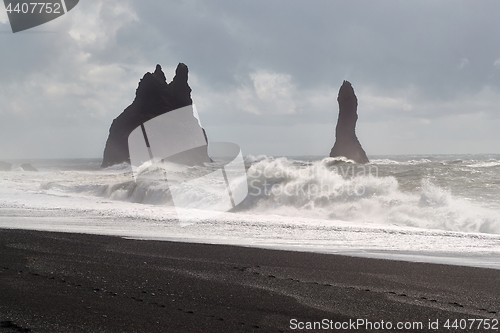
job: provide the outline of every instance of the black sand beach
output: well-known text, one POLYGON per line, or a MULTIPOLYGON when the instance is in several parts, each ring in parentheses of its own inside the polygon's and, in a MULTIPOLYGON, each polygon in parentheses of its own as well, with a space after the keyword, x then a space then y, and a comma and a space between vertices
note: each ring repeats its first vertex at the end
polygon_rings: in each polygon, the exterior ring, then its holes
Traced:
POLYGON ((0 332, 279 332, 299 331, 310 332, 365 332, 496 332, 500 329, 487 329, 476 320, 473 328, 462 329, 444 328, 445 321, 468 320, 483 318, 493 324, 500 314, 500 270, 360 258, 321 254, 278 251, 228 246, 152 241, 129 240, 116 237, 0 229, 0 332), (299 330, 309 322, 329 323, 332 329, 316 330, 299 330), (422 328, 396 329, 397 322, 422 323, 422 328), (335 324, 350 323, 350 329, 335 330, 335 324), (353 328, 352 323, 364 319, 364 326, 353 328), (366 330, 367 320, 380 329, 366 330), (429 329, 429 323, 438 321, 439 329, 429 329), (387 329, 388 321, 392 326, 392 330, 387 329))

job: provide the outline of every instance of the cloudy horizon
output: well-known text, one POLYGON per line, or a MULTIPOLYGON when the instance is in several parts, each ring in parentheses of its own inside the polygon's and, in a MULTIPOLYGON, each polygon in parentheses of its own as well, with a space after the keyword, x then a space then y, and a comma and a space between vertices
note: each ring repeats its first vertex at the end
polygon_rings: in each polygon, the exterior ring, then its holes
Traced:
POLYGON ((0 72, 0 159, 101 157, 111 123, 133 100, 138 83, 145 73, 154 71, 156 64, 161 64, 168 81, 172 80, 178 62, 188 65, 192 97, 210 141, 227 141, 239 144, 244 154, 281 156, 328 155, 333 144, 338 113, 337 93, 344 79, 351 82, 358 98, 357 136, 368 155, 498 153, 500 120, 500 44, 495 42, 500 30, 496 17, 500 9, 500 2, 482 1, 421 1, 415 2, 387 1, 255 1, 239 2, 223 1, 143 2, 102 0, 90 1, 82 0, 75 8, 62 17, 41 26, 15 34, 11 32, 4 6, 0 8, 0 38, 2 42, 0 72))

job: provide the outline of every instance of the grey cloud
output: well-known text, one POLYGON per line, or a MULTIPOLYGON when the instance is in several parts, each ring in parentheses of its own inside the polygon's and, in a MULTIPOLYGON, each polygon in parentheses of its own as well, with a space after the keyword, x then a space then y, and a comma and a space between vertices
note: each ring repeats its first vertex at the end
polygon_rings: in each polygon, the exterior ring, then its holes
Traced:
MULTIPOLYGON (((366 140, 386 145, 392 135, 401 135, 411 127, 418 133, 440 129, 434 126, 415 125, 419 120, 448 119, 453 123, 453 116, 481 114, 478 127, 471 130, 479 137, 492 136, 477 129, 489 119, 498 119, 497 106, 500 101, 500 71, 495 63, 500 57, 500 44, 495 42, 500 32, 497 17, 500 3, 492 1, 376 1, 223 1, 116 1, 83 1, 70 13, 35 31, 55 31, 49 34, 0 34, 2 45, 0 52, 0 142, 10 141, 13 133, 28 138, 36 127, 42 144, 67 141, 76 135, 74 146, 100 157, 104 144, 96 142, 96 133, 105 138, 110 122, 132 101, 138 81, 146 70, 152 71, 156 63, 162 64, 169 80, 173 75, 172 69, 179 62, 185 62, 190 67, 190 81, 203 125, 217 132, 216 136, 232 140, 257 152, 259 146, 279 156, 292 146, 301 154, 331 145, 318 140, 330 140, 333 135, 337 112, 336 94, 343 79, 351 80, 360 100, 360 130, 366 125, 387 130, 359 134, 366 140), (255 91, 253 75, 259 71, 290 77, 289 91, 273 99, 259 99, 255 91), (263 138, 278 140, 270 146, 263 138), (69 31, 82 35, 79 42, 69 31), (387 125, 404 124, 393 127, 390 135, 387 125), (23 105, 22 110, 15 110, 12 105, 23 105), (289 114, 280 108, 295 108, 289 114), (251 138, 259 128, 260 138, 251 138), (292 131, 301 129, 301 139, 292 131), (327 128, 331 129, 328 133, 316 134, 327 128)), ((446 127, 443 136, 458 137, 464 123, 456 120, 457 127, 446 127)), ((27 155, 44 150, 26 145, 21 150, 27 155)), ((72 150, 66 146, 59 154, 67 154, 72 150)), ((446 141, 451 150, 461 148, 446 141)), ((7 151, 0 144, 0 157, 7 151)), ((435 139, 445 141, 441 135, 435 139)))
POLYGON ((500 53, 500 46, 494 41, 499 29, 495 22, 494 14, 500 5, 487 3, 480 7, 471 5, 466 2, 446 1, 398 2, 394 1, 370 2, 333 2, 317 1, 309 6, 301 1, 232 2, 220 1, 211 3, 191 2, 192 6, 153 3, 149 6, 137 5, 141 18, 156 26, 174 54, 183 56, 190 60, 191 66, 200 64, 199 72, 213 81, 232 80, 232 76, 239 74, 251 68, 272 68, 276 71, 292 74, 299 83, 307 87, 348 78, 389 88, 411 83, 426 87, 431 96, 440 90, 445 94, 453 94, 454 89, 474 86, 484 81, 491 70, 491 65, 500 53), (472 69, 469 75, 457 72, 457 64, 463 56, 469 58, 472 69))

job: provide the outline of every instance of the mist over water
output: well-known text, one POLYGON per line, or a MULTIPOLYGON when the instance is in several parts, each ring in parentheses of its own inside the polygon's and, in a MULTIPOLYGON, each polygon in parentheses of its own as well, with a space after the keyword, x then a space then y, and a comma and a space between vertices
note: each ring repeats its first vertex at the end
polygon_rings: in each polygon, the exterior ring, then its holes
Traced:
POLYGON ((466 232, 500 233, 500 207, 498 203, 500 196, 500 162, 497 156, 453 156, 409 157, 393 156, 372 159, 371 164, 359 165, 343 160, 328 158, 321 160, 304 160, 288 158, 259 157, 247 156, 250 195, 239 210, 246 212, 309 217, 371 223, 396 225, 466 232))
MULTIPOLYGON (((500 155, 434 155, 430 156, 388 156, 372 157, 370 164, 361 165, 339 158, 248 156, 244 159, 247 171, 249 196, 231 212, 236 214, 273 215, 293 218, 297 217, 381 225, 406 226, 419 228, 466 232, 500 234, 500 155)), ((98 159, 48 160, 29 161, 41 171, 28 174, 15 166, 25 161, 14 161, 14 171, 0 173, 3 190, 3 200, 0 205, 9 206, 9 188, 18 190, 19 200, 25 206, 38 204, 31 199, 23 202, 21 193, 37 193, 39 199, 45 196, 97 197, 119 202, 128 202, 159 206, 173 206, 168 186, 164 180, 152 171, 150 177, 142 177, 138 182, 134 181, 130 167, 126 163, 101 170, 98 159)), ((197 172, 194 166, 189 172, 197 172)), ((205 200, 202 195, 196 200, 205 200)))

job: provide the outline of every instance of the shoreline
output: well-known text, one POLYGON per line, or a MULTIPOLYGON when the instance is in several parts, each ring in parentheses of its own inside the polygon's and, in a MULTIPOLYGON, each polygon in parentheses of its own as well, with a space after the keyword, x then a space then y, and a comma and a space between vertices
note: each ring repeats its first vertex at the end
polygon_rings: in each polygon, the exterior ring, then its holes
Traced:
MULTIPOLYGON (((429 322, 438 320, 441 326, 448 320, 473 318, 495 320, 500 314, 500 271, 492 269, 352 257, 341 255, 261 249, 224 245, 125 239, 121 237, 5 229, 0 229, 0 332, 14 332, 29 328, 31 332, 262 332, 301 331, 291 329, 291 320, 306 323, 327 319, 338 323, 362 319, 374 322, 421 322, 424 326, 420 331, 437 332, 427 328, 429 322)), ((341 331, 364 332, 366 327, 341 331)), ((473 332, 492 331, 476 328, 473 332)), ((399 332, 411 332, 416 330, 393 330, 399 332)))
POLYGON ((290 220, 285 220, 274 217, 268 221, 254 221, 246 226, 245 234, 239 227, 240 220, 245 223, 247 217, 235 214, 230 217, 239 219, 228 225, 224 222, 209 225, 198 223, 185 227, 167 217, 167 223, 158 224, 151 220, 140 228, 136 217, 122 220, 118 225, 115 217, 99 215, 95 212, 84 211, 83 217, 81 210, 64 208, 56 215, 51 209, 49 213, 37 209, 19 214, 18 210, 0 209, 5 216, 0 216, 0 229, 17 229, 47 232, 63 232, 123 237, 127 239, 180 242, 235 246, 298 252, 308 252, 378 259, 382 259, 484 268, 500 269, 500 252, 497 245, 500 240, 500 234, 473 233, 428 229, 421 230, 417 228, 374 225, 370 227, 339 221, 323 230, 329 234, 328 238, 316 239, 306 238, 300 239, 303 235, 299 234, 302 227, 308 226, 317 221, 298 218, 292 222, 293 228, 285 233, 284 238, 278 238, 278 228, 265 236, 262 230, 263 225, 279 228, 282 222, 289 224, 290 220), (233 233, 227 233, 227 227, 239 228, 233 233))

